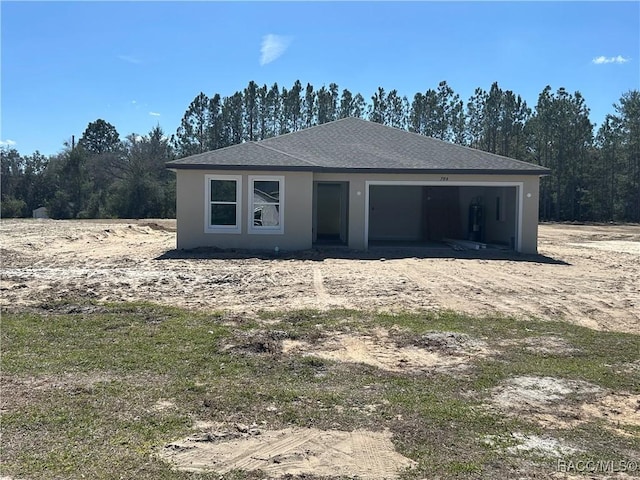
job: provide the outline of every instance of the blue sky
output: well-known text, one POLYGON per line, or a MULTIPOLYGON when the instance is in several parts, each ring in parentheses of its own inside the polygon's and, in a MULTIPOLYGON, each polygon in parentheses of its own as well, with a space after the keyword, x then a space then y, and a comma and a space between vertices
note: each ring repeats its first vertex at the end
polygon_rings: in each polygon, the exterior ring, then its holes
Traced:
POLYGON ((493 82, 522 96, 532 108, 545 85, 581 92, 590 108, 592 122, 599 124, 625 91, 640 88, 640 2, 280 2, 236 3, 224 2, 0 2, 1 23, 1 112, 0 141, 27 155, 37 150, 47 155, 57 153, 74 134, 79 139, 88 123, 102 118, 115 126, 123 139, 129 133, 145 134, 158 123, 168 135, 174 133, 187 107, 199 92, 226 96, 244 88, 252 80, 262 84, 290 87, 298 79, 317 88, 333 82, 369 99, 379 86, 412 98, 414 94, 435 87, 444 79, 466 103, 477 86, 488 90, 493 82))

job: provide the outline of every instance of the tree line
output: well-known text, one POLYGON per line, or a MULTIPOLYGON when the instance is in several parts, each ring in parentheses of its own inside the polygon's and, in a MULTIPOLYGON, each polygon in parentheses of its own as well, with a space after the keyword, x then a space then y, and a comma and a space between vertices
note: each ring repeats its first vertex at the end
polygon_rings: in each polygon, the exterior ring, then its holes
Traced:
POLYGON ((76 145, 69 145, 60 153, 47 158, 38 152, 24 157, 14 149, 2 149, 1 181, 3 217, 29 217, 33 209, 45 205, 51 218, 67 219, 74 218, 163 218, 175 216, 175 176, 165 168, 165 162, 175 158, 173 150, 161 128, 157 126, 144 136, 132 134, 121 140, 115 127, 102 119, 90 123, 76 145))
POLYGON ((172 217, 175 213, 175 178, 164 166, 167 161, 248 141, 257 141, 347 117, 358 117, 416 133, 548 167, 552 173, 541 180, 540 215, 542 220, 565 221, 640 221, 640 91, 634 90, 624 93, 597 130, 589 118, 589 109, 581 93, 544 87, 535 106, 529 107, 521 96, 494 83, 487 91, 478 87, 466 102, 443 80, 436 88, 416 93, 411 100, 394 90, 377 89, 368 101, 359 93, 353 93, 333 83, 318 89, 297 81, 290 88, 257 84, 252 80, 245 88, 229 96, 198 94, 187 108, 175 133, 167 138, 159 125, 146 135, 131 134, 122 140, 114 126, 101 119, 89 124, 76 145, 69 145, 59 154, 47 157, 37 153, 23 157, 14 149, 2 149, 2 213, 4 217, 29 216, 32 209, 46 205, 53 218, 139 217, 172 217))

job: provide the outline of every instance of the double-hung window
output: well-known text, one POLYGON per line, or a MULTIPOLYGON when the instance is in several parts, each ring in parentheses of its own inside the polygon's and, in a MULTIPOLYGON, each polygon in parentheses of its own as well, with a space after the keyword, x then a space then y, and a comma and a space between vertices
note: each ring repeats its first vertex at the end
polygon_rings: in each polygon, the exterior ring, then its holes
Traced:
POLYGON ((284 233, 284 176, 249 176, 249 233, 280 234, 284 233))
POLYGON ((241 233, 241 176, 233 175, 205 175, 205 184, 206 193, 205 202, 205 233, 241 233))

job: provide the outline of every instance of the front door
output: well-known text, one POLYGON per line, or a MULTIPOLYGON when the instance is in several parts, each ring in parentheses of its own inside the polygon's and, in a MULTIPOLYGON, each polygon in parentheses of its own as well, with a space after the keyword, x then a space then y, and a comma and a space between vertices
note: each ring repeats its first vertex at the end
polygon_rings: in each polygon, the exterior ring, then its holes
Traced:
POLYGON ((321 244, 347 244, 347 228, 348 224, 347 220, 348 182, 318 182, 315 184, 314 241, 321 244))

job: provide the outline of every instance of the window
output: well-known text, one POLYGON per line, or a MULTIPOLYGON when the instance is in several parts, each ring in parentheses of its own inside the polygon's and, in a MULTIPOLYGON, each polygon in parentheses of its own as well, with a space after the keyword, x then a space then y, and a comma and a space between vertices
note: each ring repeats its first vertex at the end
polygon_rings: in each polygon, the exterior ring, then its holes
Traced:
POLYGON ((241 225, 240 221, 241 215, 240 205, 241 191, 241 176, 227 175, 205 175, 206 184, 205 211, 205 233, 241 233, 241 225))
POLYGON ((250 216, 249 221, 249 233, 281 234, 284 233, 284 211, 283 207, 284 193, 284 177, 280 176, 249 176, 249 212, 250 216))

